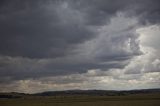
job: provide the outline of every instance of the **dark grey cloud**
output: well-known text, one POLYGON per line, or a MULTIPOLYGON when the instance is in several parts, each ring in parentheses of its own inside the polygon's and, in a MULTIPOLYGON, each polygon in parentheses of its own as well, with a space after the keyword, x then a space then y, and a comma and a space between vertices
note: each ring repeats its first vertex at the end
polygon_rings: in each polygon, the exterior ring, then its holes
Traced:
MULTIPOLYGON (((54 4, 55 2, 51 3, 53 4, 45 3, 47 4, 42 4, 43 2, 38 1, 34 1, 33 3, 30 1, 23 1, 25 2, 20 1, 14 2, 10 1, 10 2, 1 7, 1 31, 0 29, 1 37, 1 43, 0 50, 2 55, 16 56, 20 56, 32 58, 39 58, 54 57, 66 55, 69 50, 70 52, 70 46, 80 43, 88 39, 93 36, 94 36, 93 33, 88 30, 82 25, 78 25, 79 21, 77 18, 77 22, 73 23, 69 22, 70 23, 63 23, 66 17, 59 18, 59 14, 66 14, 64 13, 68 11, 64 9, 63 8, 63 4, 61 3, 54 4), (57 12, 61 12, 62 13, 57 13, 57 12), (62 11, 59 9, 63 9, 62 11)), ((66 21, 70 21, 67 18, 66 21)), ((71 14, 69 15, 73 15, 75 14, 71 14)), ((73 17, 75 16, 71 16, 71 18, 73 17)))
POLYGON ((107 18, 109 19, 118 11, 127 11, 124 9, 134 9, 134 12, 140 14, 144 14, 144 18, 148 18, 142 20, 147 21, 158 21, 159 17, 159 4, 157 0, 150 1, 152 0, 143 1, 139 2, 134 0, 124 0, 120 2, 112 0, 104 0, 96 1, 98 0, 88 1, 84 0, 80 1, 69 1, 71 0, 63 1, 46 1, 42 0, 38 1, 37 0, 33 1, 29 0, 23 1, 18 0, 14 1, 6 0, 8 1, 2 1, 0 10, 1 18, 0 16, 1 29, 0 31, 1 35, 0 54, 4 55, 15 56, 20 56, 32 58, 38 58, 53 57, 62 56, 66 55, 69 51, 71 51, 70 47, 83 42, 90 38, 94 37, 94 33, 86 29, 86 25, 95 25, 104 24, 107 18), (84 17, 80 14, 84 23, 80 25, 80 17, 73 18, 79 14, 75 12, 77 11, 81 13, 84 13, 84 17), (66 17, 64 15, 67 11, 66 7, 64 7, 68 5, 70 9, 66 17), (66 20, 66 21, 70 21, 72 22, 64 23, 62 22, 66 20), (76 19, 72 21, 67 18, 70 18, 76 19), (62 16, 62 18, 59 18, 59 14, 62 16), (72 11, 74 12, 69 12, 72 11))
POLYGON ((0 2, 0 78, 1 82, 7 81, 41 77, 63 75, 75 73, 84 73, 88 70, 95 69, 107 70, 113 68, 124 68, 134 56, 140 55, 141 53, 138 40, 139 35, 134 33, 135 28, 140 24, 145 23, 159 23, 160 15, 159 11, 160 9, 158 0, 120 0, 122 1, 114 0, 23 0, 25 1, 17 0, 13 1, 9 0, 5 0, 0 2), (132 22, 129 26, 127 22, 132 22))

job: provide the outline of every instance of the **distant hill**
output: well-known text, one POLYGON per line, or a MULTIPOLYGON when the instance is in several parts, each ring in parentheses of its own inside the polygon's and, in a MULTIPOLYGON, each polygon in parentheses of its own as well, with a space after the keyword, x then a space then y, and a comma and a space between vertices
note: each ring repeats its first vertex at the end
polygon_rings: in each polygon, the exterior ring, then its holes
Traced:
POLYGON ((160 89, 141 89, 139 90, 127 90, 123 91, 107 90, 74 90, 58 91, 50 91, 39 93, 34 94, 34 95, 43 96, 51 96, 66 95, 90 95, 105 96, 111 96, 126 95, 133 94, 148 93, 160 93, 160 89))
POLYGON ((0 93, 0 98, 20 98, 25 96, 29 94, 22 93, 12 92, 9 93, 0 93))
POLYGON ((25 96, 65 96, 80 95, 97 96, 117 96, 124 95, 139 94, 143 94, 156 93, 160 93, 160 89, 142 89, 138 90, 127 90, 123 91, 107 90, 73 90, 57 91, 49 91, 40 93, 32 94, 18 93, 14 92, 8 93, 0 93, 0 98, 21 98, 25 96))

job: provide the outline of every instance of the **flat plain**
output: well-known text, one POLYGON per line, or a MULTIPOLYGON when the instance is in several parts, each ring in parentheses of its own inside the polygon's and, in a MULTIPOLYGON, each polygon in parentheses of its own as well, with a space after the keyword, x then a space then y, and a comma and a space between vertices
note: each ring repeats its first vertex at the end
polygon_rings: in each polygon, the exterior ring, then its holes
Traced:
POLYGON ((0 98, 0 106, 160 106, 160 93, 155 93, 153 94, 136 94, 116 96, 95 96, 87 95, 89 96, 82 95, 84 96, 79 95, 57 96, 33 96, 27 95, 20 98, 0 98))

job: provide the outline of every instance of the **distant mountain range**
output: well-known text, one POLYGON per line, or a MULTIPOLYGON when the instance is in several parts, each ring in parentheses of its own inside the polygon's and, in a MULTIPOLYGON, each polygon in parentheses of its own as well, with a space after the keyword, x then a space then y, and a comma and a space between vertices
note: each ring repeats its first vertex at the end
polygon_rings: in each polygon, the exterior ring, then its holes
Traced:
POLYGON ((19 93, 15 92, 7 93, 0 93, 0 98, 20 98, 26 96, 67 96, 78 95, 76 96, 80 95, 85 96, 85 95, 92 96, 117 96, 124 95, 139 94, 143 94, 156 93, 160 93, 160 89, 142 89, 138 90, 126 90, 122 91, 108 90, 73 90, 57 91, 48 91, 40 93, 31 94, 19 93))

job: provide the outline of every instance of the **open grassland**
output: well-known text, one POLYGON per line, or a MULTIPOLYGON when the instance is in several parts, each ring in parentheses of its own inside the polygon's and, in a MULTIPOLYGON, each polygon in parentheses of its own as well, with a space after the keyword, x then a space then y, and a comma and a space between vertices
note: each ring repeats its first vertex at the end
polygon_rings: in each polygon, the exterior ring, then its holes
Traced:
POLYGON ((160 106, 160 94, 131 94, 133 95, 119 96, 72 96, 74 95, 70 96, 24 96, 20 98, 10 98, 12 99, 2 98, 0 100, 0 106, 160 106))

